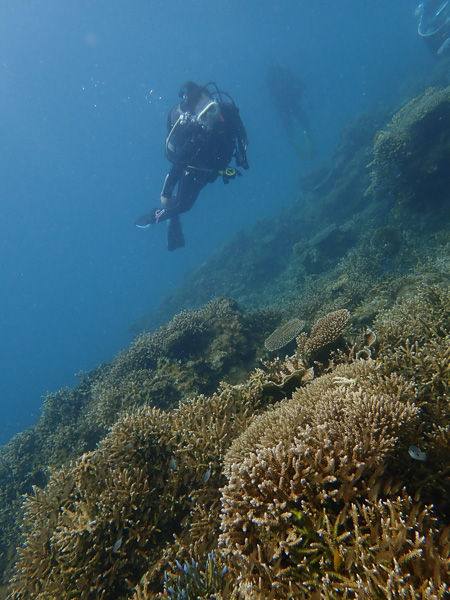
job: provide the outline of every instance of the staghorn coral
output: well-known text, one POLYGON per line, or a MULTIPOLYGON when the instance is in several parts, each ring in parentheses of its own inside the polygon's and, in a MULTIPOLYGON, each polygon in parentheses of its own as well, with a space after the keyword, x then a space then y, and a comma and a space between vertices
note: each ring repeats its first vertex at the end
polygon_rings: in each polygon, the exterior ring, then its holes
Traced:
POLYGON ((399 495, 409 463, 407 448, 421 427, 419 407, 413 403, 416 391, 413 385, 394 374, 387 378, 378 374, 374 360, 339 366, 331 374, 320 377, 253 421, 252 425, 233 443, 225 458, 225 472, 229 480, 222 492, 222 531, 220 542, 243 589, 251 590, 257 598, 280 597, 329 597, 361 597, 366 589, 368 597, 377 597, 383 588, 400 589, 402 581, 413 582, 411 589, 429 589, 432 597, 438 598, 440 585, 448 584, 449 550, 448 539, 440 541, 432 510, 418 504, 413 510, 425 513, 424 521, 407 520, 412 505, 405 495, 399 495), (384 541, 382 523, 386 525, 385 514, 392 514, 398 506, 398 527, 391 518, 392 528, 403 531, 392 548, 384 541), (377 580, 374 574, 380 561, 372 549, 378 543, 385 567, 377 580), (421 539, 425 536, 427 548, 440 548, 424 552, 409 541, 421 539), (372 518, 379 523, 369 535, 365 534, 372 518), (434 569, 427 566, 432 556, 434 569))
POLYGON ((377 332, 380 343, 386 354, 393 352, 408 339, 414 340, 422 343, 429 340, 433 337, 445 335, 450 328, 450 288, 436 285, 420 285, 414 294, 404 298, 390 309, 379 312, 374 322, 373 327, 377 332))
POLYGON ((180 563, 176 560, 176 565, 178 569, 178 578, 169 584, 168 577, 165 577, 165 581, 164 590, 169 598, 177 600, 181 598, 187 600, 197 600, 203 598, 218 597, 215 595, 221 593, 225 586, 225 582, 224 577, 226 573, 226 567, 224 567, 220 573, 217 570, 214 558, 214 551, 211 551, 206 558, 203 565, 193 559, 180 563))
MULTIPOLYGON (((306 456, 322 448, 325 440, 328 449, 341 435, 349 446, 353 444, 360 451, 363 446, 370 456, 376 447, 380 451, 382 440, 375 439, 371 441, 368 435, 364 438, 364 444, 360 447, 357 442, 355 436, 363 435, 362 430, 371 423, 370 418, 376 418, 375 414, 364 414, 368 403, 398 402, 391 410, 386 410, 386 418, 400 418, 400 413, 412 417, 418 415, 418 410, 407 400, 415 398, 416 392, 415 386, 393 374, 388 378, 379 376, 375 361, 367 360, 336 367, 331 373, 311 381, 306 387, 298 389, 293 395, 292 399, 288 399, 256 418, 252 424, 231 446, 225 458, 224 467, 225 473, 229 475, 231 467, 261 448, 274 447, 281 443, 289 448, 294 437, 306 435, 310 437, 306 451, 306 456), (356 416, 361 411, 362 425, 356 430, 356 416), (313 423, 318 436, 313 443, 313 423)), ((358 461, 362 461, 362 456, 358 456, 358 461)), ((379 430, 376 436, 382 435, 379 430)))
POLYGON ((92 428, 101 426, 104 434, 120 413, 143 405, 150 404, 166 409, 176 406, 181 397, 192 397, 201 393, 213 394, 222 379, 234 382, 242 381, 253 366, 258 345, 262 341, 265 328, 273 324, 274 316, 259 310, 246 313, 239 308, 237 303, 227 298, 217 298, 198 311, 181 311, 172 321, 155 332, 142 334, 129 347, 118 356, 103 378, 97 381, 92 391, 92 401, 86 411, 86 419, 92 428))
POLYGON ((284 347, 292 340, 296 337, 305 324, 300 319, 294 318, 278 328, 270 335, 265 339, 264 345, 268 351, 274 351, 284 347))
MULTIPOLYGON (((122 417, 98 449, 53 475, 49 487, 30 496, 26 504, 25 536, 12 585, 11 600, 59 597, 90 598, 88 590, 97 590, 101 598, 161 599, 188 592, 190 574, 198 584, 205 570, 203 558, 217 546, 221 523, 220 550, 215 551, 216 574, 228 566, 224 579, 213 579, 225 598, 320 598, 373 598, 404 593, 409 598, 443 598, 447 592, 449 563, 448 532, 442 526, 443 494, 432 508, 423 503, 450 478, 441 458, 449 455, 450 429, 435 426, 433 448, 426 463, 415 463, 407 451, 431 426, 422 404, 417 403, 418 388, 376 359, 330 366, 331 372, 311 380, 302 356, 268 362, 253 372, 247 383, 234 386, 223 384, 216 395, 192 398, 167 413, 147 406, 122 417), (281 397, 289 393, 290 383, 303 386, 287 399, 250 421, 273 397, 276 389, 281 397), (197 567, 186 574, 186 564, 197 567)), ((364 343, 370 344, 375 336, 369 331, 364 343)))
POLYGON ((420 433, 414 443, 427 452, 437 466, 439 472, 434 474, 434 486, 429 486, 428 475, 426 480, 427 484, 422 494, 445 518, 450 519, 450 506, 448 500, 450 492, 450 468, 448 462, 450 431, 450 288, 444 287, 422 285, 414 296, 405 298, 390 310, 380 312, 373 325, 378 334, 377 341, 379 347, 377 355, 380 370, 387 374, 394 372, 415 381, 418 393, 417 403, 421 406, 422 418, 422 425, 420 433))
POLYGON ((450 288, 442 288, 436 285, 430 286, 422 285, 414 296, 404 299, 390 310, 380 312, 374 323, 378 336, 379 349, 378 353, 382 368, 387 373, 395 371, 408 378, 414 378, 417 384, 420 402, 426 403, 424 409, 433 415, 433 421, 443 426, 450 426, 450 406, 448 400, 450 388, 450 288))
MULTIPOLYGON (((24 537, 11 586, 11 599, 54 598, 91 598, 95 589, 95 597, 108 598, 126 597, 141 580, 150 582, 151 588, 163 590, 163 572, 170 573, 172 563, 176 574, 176 559, 191 560, 196 547, 195 560, 199 560, 217 544, 218 516, 220 511, 219 488, 224 481, 221 469, 223 457, 231 442, 247 425, 249 419, 261 402, 260 388, 255 385, 228 386, 223 384, 220 393, 208 398, 201 396, 185 402, 168 414, 154 407, 143 407, 122 417, 95 451, 86 454, 66 467, 53 473, 45 490, 36 487, 25 503, 24 537)), ((136 588, 135 593, 145 593, 142 588, 136 588)))
POLYGON ((185 314, 176 319, 176 326, 170 323, 153 334, 143 334, 128 348, 119 354, 112 364, 104 365, 88 373, 79 373, 80 381, 76 387, 46 395, 40 421, 27 431, 19 435, 0 451, 0 566, 6 582, 9 578, 9 570, 14 558, 15 549, 20 543, 19 524, 21 520, 20 506, 23 494, 31 493, 33 485, 44 487, 49 477, 49 467, 59 467, 86 452, 92 451, 120 416, 141 406, 150 405, 166 408, 177 406, 181 398, 192 397, 200 393, 213 393, 222 379, 235 383, 243 381, 254 366, 268 329, 272 329, 278 319, 274 311, 257 311, 243 312, 235 302, 225 298, 218 298, 190 316, 185 314), (190 331, 192 338, 199 342, 198 336, 204 335, 196 350, 190 342, 190 331))
POLYGON ((449 527, 440 532, 431 507, 423 507, 403 492, 392 499, 352 503, 344 508, 336 518, 330 518, 327 513, 308 510, 293 512, 292 520, 294 532, 284 549, 289 558, 290 568, 289 597, 352 598, 421 598, 443 599, 448 595, 448 570, 450 562, 449 527), (308 581, 303 578, 306 572, 310 577, 308 581))
POLYGON ((120 422, 98 450, 85 455, 67 467, 53 474, 46 489, 42 491, 36 488, 26 502, 24 527, 27 531, 24 544, 19 550, 19 565, 12 582, 12 598, 61 597, 62 590, 73 598, 90 598, 94 589, 99 597, 112 598, 124 594, 128 587, 127 580, 133 580, 142 574, 147 563, 145 551, 153 547, 162 536, 161 531, 180 509, 170 499, 170 493, 177 489, 176 477, 166 465, 170 460, 170 446, 163 438, 167 422, 165 415, 156 409, 148 409, 120 422), (156 521, 155 516, 163 490, 167 494, 165 509, 156 521), (131 431, 131 422, 136 427, 131 431))

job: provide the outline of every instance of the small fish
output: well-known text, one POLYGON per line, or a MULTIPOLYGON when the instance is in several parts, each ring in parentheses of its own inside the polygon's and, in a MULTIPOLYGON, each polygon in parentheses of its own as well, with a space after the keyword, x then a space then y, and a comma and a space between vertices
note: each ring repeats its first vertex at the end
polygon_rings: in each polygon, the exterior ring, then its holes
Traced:
POLYGON ((206 483, 209 479, 211 475, 211 469, 208 469, 205 474, 203 478, 205 484, 206 483))
POLYGON ((118 552, 122 544, 122 538, 121 536, 115 543, 113 547, 113 552, 118 552))
POLYGON ((414 445, 411 445, 408 451, 410 456, 415 460, 422 461, 422 462, 426 461, 427 457, 427 453, 423 451, 418 447, 414 445))
POLYGON ((336 546, 334 549, 333 556, 333 561, 334 569, 337 573, 340 569, 343 561, 338 548, 336 546))
POLYGON ((174 458, 172 458, 170 462, 170 466, 172 470, 176 470, 177 469, 177 465, 176 462, 174 458))

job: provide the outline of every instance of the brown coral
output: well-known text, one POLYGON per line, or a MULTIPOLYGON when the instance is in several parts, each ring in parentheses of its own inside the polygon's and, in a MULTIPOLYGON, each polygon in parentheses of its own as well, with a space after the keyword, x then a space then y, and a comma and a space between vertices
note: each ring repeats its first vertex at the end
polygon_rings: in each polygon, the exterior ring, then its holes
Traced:
POLYGON ((307 353, 316 352, 334 341, 340 336, 350 317, 349 311, 345 309, 340 309, 329 313, 318 320, 312 328, 309 336, 303 332, 297 338, 297 351, 300 353, 307 353))
MULTIPOLYGON (((403 460, 408 461, 406 448, 419 425, 419 408, 412 403, 416 391, 412 385, 394 375, 387 379, 379 376, 374 361, 359 361, 352 365, 338 367, 332 374, 321 377, 295 393, 293 397, 258 418, 232 445, 224 460, 229 482, 222 492, 223 509, 221 542, 243 581, 262 598, 273 592, 279 597, 301 598, 324 591, 317 582, 328 580, 348 594, 354 588, 380 591, 383 586, 398 585, 402 578, 408 581, 417 568, 409 559, 419 558, 422 571, 421 585, 435 592, 446 579, 448 564, 448 542, 441 544, 436 571, 425 570, 420 548, 408 555, 413 548, 408 541, 423 533, 422 523, 408 522, 408 511, 403 507, 397 521, 407 523, 397 545, 384 553, 387 570, 375 585, 369 572, 377 563, 370 549, 376 542, 383 548, 381 525, 374 527, 372 537, 360 532, 368 527, 367 514, 377 510, 379 523, 383 523, 384 515, 404 501, 394 493, 401 487, 401 476, 390 466, 393 449, 400 443, 403 447, 403 460), (358 557, 354 546, 359 535, 361 548, 358 557), (325 536, 329 538, 327 549, 322 545, 325 536), (388 583, 390 572, 395 582, 388 583), (403 565, 395 576, 397 564, 403 565)), ((428 546, 438 545, 437 531, 433 527, 433 517, 428 514, 424 531, 429 533, 428 546)))
POLYGON ((233 438, 245 428, 261 397, 259 386, 228 386, 223 384, 220 393, 208 398, 202 395, 181 405, 169 413, 148 406, 123 416, 97 450, 87 453, 64 469, 54 472, 45 490, 35 489, 25 502, 24 538, 12 583, 11 598, 17 600, 49 597, 89 599, 94 589, 97 597, 108 599, 127 596, 145 573, 153 587, 162 587, 162 576, 169 558, 173 558, 186 547, 202 556, 216 544, 220 505, 218 489, 224 481, 221 469, 223 457, 233 438))
POLYGON ((342 309, 329 313, 317 321, 311 330, 310 336, 306 346, 309 351, 313 352, 336 340, 342 332, 347 323, 350 316, 349 310, 342 309))

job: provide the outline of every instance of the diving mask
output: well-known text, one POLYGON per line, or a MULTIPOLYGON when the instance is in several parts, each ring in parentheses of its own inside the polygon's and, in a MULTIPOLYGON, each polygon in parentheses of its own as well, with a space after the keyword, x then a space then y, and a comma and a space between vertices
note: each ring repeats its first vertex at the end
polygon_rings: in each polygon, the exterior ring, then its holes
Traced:
POLYGON ((431 2, 421 2, 416 10, 416 14, 419 18, 418 32, 420 36, 425 37, 434 35, 440 31, 443 27, 447 25, 450 20, 450 12, 449 0, 446 0, 441 3, 431 2))
POLYGON ((216 101, 212 100, 198 113, 197 118, 197 122, 201 125, 207 129, 211 129, 215 122, 217 121, 221 114, 219 105, 216 101))

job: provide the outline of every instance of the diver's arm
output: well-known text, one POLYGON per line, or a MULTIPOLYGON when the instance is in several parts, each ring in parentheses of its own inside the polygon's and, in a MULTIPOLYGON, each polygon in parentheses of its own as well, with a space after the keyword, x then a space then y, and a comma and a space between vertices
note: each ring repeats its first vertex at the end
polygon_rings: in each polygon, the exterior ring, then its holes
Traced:
POLYGON ((236 165, 248 170, 249 166, 246 152, 248 147, 248 139, 246 131, 243 123, 238 113, 238 109, 237 108, 234 116, 236 132, 236 165))
MULTIPOLYGON (((242 121, 239 115, 239 110, 234 104, 228 103, 220 103, 223 119, 227 127, 229 134, 233 136, 237 144, 237 153, 241 154, 246 160, 246 152, 248 145, 248 139, 246 131, 242 121)), ((243 164, 239 166, 244 166, 243 164)))
POLYGON ((236 158, 236 162, 237 166, 240 166, 245 169, 248 169, 249 167, 247 156, 248 139, 245 128, 239 116, 237 116, 239 121, 239 125, 236 138, 237 139, 236 158))

